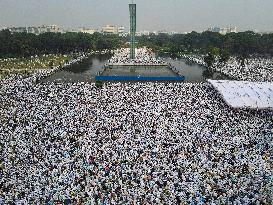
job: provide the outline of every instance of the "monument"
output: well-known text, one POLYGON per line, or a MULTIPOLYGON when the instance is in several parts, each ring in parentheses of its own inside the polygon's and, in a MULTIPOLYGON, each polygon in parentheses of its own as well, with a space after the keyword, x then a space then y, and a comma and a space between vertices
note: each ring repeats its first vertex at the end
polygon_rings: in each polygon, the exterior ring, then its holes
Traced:
POLYGON ((135 42, 136 26, 136 4, 129 4, 130 16, 130 57, 131 59, 135 59, 135 42))
POLYGON ((174 81, 184 81, 185 77, 179 75, 178 71, 168 63, 161 59, 156 57, 155 53, 150 49, 145 47, 141 48, 136 48, 136 5, 133 1, 129 5, 130 19, 130 48, 125 48, 117 49, 112 57, 107 61, 109 62, 105 64, 104 69, 100 74, 103 75, 96 76, 95 80, 98 81, 145 81, 165 81, 169 82, 174 81))

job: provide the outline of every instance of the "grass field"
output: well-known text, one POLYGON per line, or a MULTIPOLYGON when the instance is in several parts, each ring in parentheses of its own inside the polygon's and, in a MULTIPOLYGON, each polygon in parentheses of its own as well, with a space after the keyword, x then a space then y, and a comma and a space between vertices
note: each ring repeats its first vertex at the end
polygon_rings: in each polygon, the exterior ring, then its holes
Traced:
POLYGON ((71 59, 69 56, 59 55, 42 55, 44 56, 39 56, 28 58, 18 58, 0 59, 0 78, 1 78, 7 75, 14 74, 29 74, 34 72, 35 70, 40 69, 50 69, 53 67, 58 66, 62 66, 68 61, 71 59))

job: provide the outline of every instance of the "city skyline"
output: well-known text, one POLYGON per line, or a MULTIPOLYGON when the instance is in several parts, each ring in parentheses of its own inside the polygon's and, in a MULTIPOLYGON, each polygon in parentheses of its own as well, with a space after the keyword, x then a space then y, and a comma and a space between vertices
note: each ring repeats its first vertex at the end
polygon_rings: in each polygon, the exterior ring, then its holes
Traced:
MULTIPOLYGON (((246 5, 245 0, 233 0, 226 2, 223 0, 196 0, 192 1, 188 0, 172 0, 167 2, 162 0, 149 0, 148 2, 143 0, 135 0, 138 15, 137 22, 137 30, 160 31, 164 30, 169 31, 187 32, 192 31, 203 31, 210 27, 237 27, 242 31, 248 30, 269 31, 273 31, 273 15, 270 8, 273 8, 273 2, 269 0, 249 0, 246 5)), ((19 1, 13 0, 0 0, 0 27, 35 26, 56 24, 66 28, 76 28, 80 27, 95 28, 99 28, 105 25, 123 25, 127 28, 129 27, 128 16, 128 5, 132 1, 116 0, 106 0, 100 1, 82 0, 80 3, 74 0, 60 1, 50 0, 45 1, 37 0, 23 0, 19 1)))

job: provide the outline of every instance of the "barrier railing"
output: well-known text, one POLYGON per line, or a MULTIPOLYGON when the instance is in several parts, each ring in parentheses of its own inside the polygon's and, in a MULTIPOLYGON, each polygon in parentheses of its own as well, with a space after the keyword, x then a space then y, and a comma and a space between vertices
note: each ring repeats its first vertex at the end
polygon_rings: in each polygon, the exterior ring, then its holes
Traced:
POLYGON ((97 81, 184 81, 185 79, 185 77, 184 76, 166 77, 154 77, 136 76, 96 76, 95 79, 97 81))

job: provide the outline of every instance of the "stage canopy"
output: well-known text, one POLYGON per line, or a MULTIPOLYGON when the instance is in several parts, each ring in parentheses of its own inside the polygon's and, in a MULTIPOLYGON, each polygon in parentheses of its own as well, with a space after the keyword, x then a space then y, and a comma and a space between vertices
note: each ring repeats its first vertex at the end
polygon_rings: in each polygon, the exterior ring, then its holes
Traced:
POLYGON ((273 109, 273 83, 265 82, 255 82, 239 81, 217 80, 208 80, 213 86, 217 90, 218 90, 228 105, 234 108, 239 108, 260 109, 273 109))

